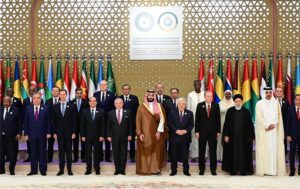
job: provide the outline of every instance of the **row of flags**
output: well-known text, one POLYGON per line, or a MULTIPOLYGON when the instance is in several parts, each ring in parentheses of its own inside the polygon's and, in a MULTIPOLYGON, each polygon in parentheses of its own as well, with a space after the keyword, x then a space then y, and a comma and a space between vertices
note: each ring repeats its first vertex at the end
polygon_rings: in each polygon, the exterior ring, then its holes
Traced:
MULTIPOLYGON (((72 58, 73 62, 73 73, 71 81, 70 78, 70 69, 71 59, 68 53, 65 58, 65 62, 64 77, 62 77, 62 58, 58 52, 56 59, 56 77, 54 81, 53 70, 54 59, 51 54, 48 57, 47 83, 45 79, 45 63, 46 59, 42 52, 39 58, 39 77, 38 79, 37 70, 38 59, 35 53, 32 57, 31 80, 29 84, 28 71, 28 58, 25 54, 22 58, 23 65, 21 79, 19 70, 20 59, 18 55, 15 55, 14 59, 15 63, 14 70, 14 78, 13 83, 11 78, 12 66, 12 62, 11 57, 8 53, 5 60, 1 52, 0 57, 0 103, 2 103, 3 98, 6 93, 6 89, 13 86, 14 92, 14 97, 22 99, 25 99, 29 97, 29 87, 32 86, 36 87, 43 98, 44 102, 52 97, 52 88, 56 86, 67 91, 69 101, 75 99, 75 92, 78 87, 83 88, 83 98, 86 99, 93 96, 94 92, 100 90, 100 82, 105 79, 103 72, 103 57, 101 54, 98 59, 98 79, 96 82, 95 67, 95 58, 92 54, 89 58, 89 64, 90 68, 89 77, 89 82, 87 79, 87 73, 88 59, 84 54, 82 57, 82 63, 81 76, 79 79, 78 62, 78 57, 75 53, 72 58), (4 76, 4 67, 6 71, 4 76)), ((107 73, 106 78, 108 85, 108 90, 113 93, 116 93, 116 88, 112 66, 111 59, 111 55, 107 55, 107 73)))
POLYGON ((207 84, 205 89, 205 62, 203 53, 200 57, 199 64, 198 80, 201 80, 202 86, 202 91, 209 90, 214 94, 214 101, 218 103, 224 98, 224 94, 226 90, 232 91, 233 95, 238 94, 242 94, 244 101, 244 105, 251 113, 254 120, 255 120, 255 107, 258 100, 264 97, 264 93, 263 88, 267 86, 272 87, 274 93, 277 86, 282 87, 285 92, 285 97, 291 104, 293 101, 293 94, 300 94, 300 54, 296 54, 295 90, 293 90, 293 85, 291 71, 292 61, 292 55, 288 52, 287 59, 287 64, 285 86, 283 80, 283 64, 282 55, 279 53, 277 57, 278 64, 277 75, 277 80, 275 81, 274 67, 273 62, 274 59, 272 51, 269 55, 269 68, 266 72, 266 57, 264 53, 261 54, 260 59, 260 78, 258 78, 258 60, 255 53, 251 56, 252 60, 249 59, 249 56, 246 52, 243 57, 243 74, 241 79, 239 63, 240 58, 238 54, 232 58, 229 52, 226 56, 226 64, 225 77, 223 74, 223 55, 218 55, 218 66, 216 76, 214 76, 214 58, 212 54, 209 55, 209 66, 207 78, 207 84), (232 59, 234 62, 234 73, 232 74, 232 59), (252 61, 252 70, 250 74, 251 69, 250 64, 252 61))

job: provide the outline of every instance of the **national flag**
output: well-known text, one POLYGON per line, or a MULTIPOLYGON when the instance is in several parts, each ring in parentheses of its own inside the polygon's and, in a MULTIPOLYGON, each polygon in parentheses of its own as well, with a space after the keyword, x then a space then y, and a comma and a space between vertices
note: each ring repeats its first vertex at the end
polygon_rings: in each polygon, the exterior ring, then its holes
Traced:
POLYGON ((224 89, 223 72, 223 66, 222 55, 220 55, 219 58, 218 70, 216 79, 215 88, 215 102, 218 103, 224 98, 224 89))
POLYGON ((42 98, 44 103, 45 103, 45 85, 44 70, 44 57, 42 54, 40 57, 40 67, 39 78, 38 87, 38 91, 40 94, 42 98))
POLYGON ((295 95, 296 95, 300 94, 300 54, 297 54, 296 57, 296 63, 295 78, 296 78, 295 81, 295 95))
POLYGON ((201 91, 205 91, 205 68, 204 63, 205 65, 204 60, 204 54, 201 54, 199 64, 198 79, 199 81, 200 79, 201 85, 201 91))
POLYGON ((111 61, 111 55, 108 55, 107 60, 107 79, 108 87, 108 91, 114 94, 116 94, 116 85, 115 83, 113 71, 111 61))
POLYGON ((56 75, 56 79, 55 86, 59 87, 59 89, 62 89, 63 88, 62 75, 61 67, 62 65, 62 60, 59 54, 57 56, 57 66, 56 75))
POLYGON ((245 54, 244 58, 244 62, 243 79, 242 90, 243 102, 243 106, 249 110, 251 113, 251 89, 249 73, 249 59, 247 54, 245 54))
POLYGON ((87 87, 87 76, 86 65, 87 59, 85 55, 83 55, 82 60, 82 70, 81 74, 80 87, 83 91, 82 97, 83 99, 87 99, 88 94, 87 87))
POLYGON ((37 90, 38 85, 37 84, 37 58, 35 54, 35 52, 32 57, 32 70, 31 79, 30 86, 34 86, 37 90))
POLYGON ((259 87, 258 72, 257 63, 257 59, 255 54, 253 54, 252 59, 253 57, 252 70, 252 74, 251 89, 251 93, 252 109, 252 117, 255 122, 255 112, 256 104, 259 100, 259 87))
POLYGON ((67 53, 66 58, 65 64, 64 79, 64 83, 63 87, 67 92, 67 101, 71 100, 70 99, 70 85, 69 70, 69 56, 67 53))
POLYGON ((100 91, 100 84, 103 79, 104 81, 103 68, 103 57, 104 56, 100 55, 98 61, 99 65, 98 70, 98 80, 97 87, 97 91, 100 91))
POLYGON ((49 99, 53 97, 52 96, 53 80, 53 71, 52 64, 53 58, 51 54, 50 53, 48 60, 49 64, 48 65, 48 69, 47 82, 46 95, 45 97, 47 101, 49 99))
POLYGON ((21 83, 19 75, 19 58, 16 54, 15 60, 15 64, 14 77, 14 82, 13 86, 14 92, 13 96, 17 98, 21 99, 21 83))
POLYGON ((228 52, 227 58, 226 56, 227 61, 226 74, 225 87, 225 91, 228 90, 232 91, 232 79, 231 64, 231 56, 228 52))
POLYGON ((283 68, 282 61, 282 57, 280 53, 278 53, 277 59, 278 57, 278 62, 277 77, 277 82, 276 86, 279 87, 283 87, 283 68))
POLYGON ((24 55, 23 58, 23 65, 22 80, 22 86, 21 90, 22 96, 22 100, 26 99, 27 97, 28 99, 29 93, 29 88, 28 73, 28 68, 27 55, 24 55))
POLYGON ((96 80, 95 75, 94 60, 94 56, 91 56, 90 59, 90 76, 89 83, 88 98, 94 97, 93 96, 96 90, 95 87, 96 80))
POLYGON ((75 96, 76 92, 75 92, 79 85, 78 76, 78 62, 77 57, 78 56, 74 55, 73 66, 73 74, 71 87, 70 100, 76 99, 75 98, 75 96))
POLYGON ((287 57, 288 58, 287 67, 286 79, 285 92, 285 97, 289 103, 290 104, 292 104, 293 100, 293 84, 291 72, 291 57, 290 52, 287 57))
POLYGON ((4 83, 3 83, 4 81, 3 74, 4 76, 3 71, 4 61, 3 59, 2 52, 0 52, 0 104, 2 104, 4 95, 4 83))
POLYGON ((261 67, 260 82, 260 96, 263 100, 265 97, 265 93, 264 89, 267 85, 266 76, 265 61, 265 55, 263 52, 261 56, 260 55, 261 61, 261 67))
POLYGON ((214 93, 214 60, 212 55, 210 55, 209 60, 210 58, 209 63, 209 69, 208 78, 207 82, 208 82, 207 86, 207 90, 212 92, 213 95, 214 93))
POLYGON ((239 94, 241 94, 241 86, 240 81, 239 66, 239 58, 238 53, 235 57, 235 61, 234 76, 233 89, 233 93, 234 95, 239 94))
POLYGON ((269 74, 268 83, 268 87, 271 87, 273 91, 274 96, 275 94, 275 87, 276 89, 275 84, 274 70, 273 67, 273 54, 271 51, 269 57, 270 58, 269 69, 269 74))
POLYGON ((5 94, 7 93, 7 89, 11 87, 11 71, 12 67, 11 66, 11 58, 9 54, 7 54, 6 59, 6 69, 5 84, 5 94))

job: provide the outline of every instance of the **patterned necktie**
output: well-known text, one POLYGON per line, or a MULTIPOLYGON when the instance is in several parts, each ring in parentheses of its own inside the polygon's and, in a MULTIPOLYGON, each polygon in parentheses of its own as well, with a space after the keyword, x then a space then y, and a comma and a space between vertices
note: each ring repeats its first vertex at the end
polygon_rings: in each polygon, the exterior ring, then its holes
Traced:
POLYGON ((117 118, 118 120, 119 126, 121 122, 121 114, 119 109, 118 112, 118 118, 117 118))
POLYGON ((210 116, 211 107, 210 106, 212 105, 208 105, 207 108, 207 113, 208 119, 210 116))
POLYGON ((38 119, 39 111, 38 112, 38 107, 35 107, 34 118, 35 116, 35 121, 39 120, 38 119))

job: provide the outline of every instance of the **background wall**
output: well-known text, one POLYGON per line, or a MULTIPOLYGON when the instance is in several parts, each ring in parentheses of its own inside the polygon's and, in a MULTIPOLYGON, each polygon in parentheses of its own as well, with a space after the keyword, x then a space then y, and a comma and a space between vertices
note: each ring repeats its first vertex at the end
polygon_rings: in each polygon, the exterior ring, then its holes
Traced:
MULTIPOLYGON (((112 54, 112 65, 119 94, 122 83, 130 83, 132 87, 132 92, 142 98, 147 88, 153 88, 156 81, 161 81, 165 84, 166 92, 172 87, 179 87, 182 96, 186 96, 193 88, 193 80, 197 79, 199 56, 203 51, 206 56, 206 75, 208 66, 208 55, 212 52, 215 57, 215 70, 217 69, 218 53, 222 54, 224 58, 224 71, 225 69, 225 55, 229 50, 233 56, 236 52, 242 57, 246 51, 250 56, 254 51, 259 55, 263 51, 267 54, 272 50, 276 53, 280 51, 285 56, 290 49, 294 56, 299 47, 300 25, 300 1, 278 0, 257 0, 253 1, 239 0, 220 0, 204 1, 168 0, 164 1, 154 0, 120 0, 113 1, 109 0, 99 1, 94 0, 84 1, 70 0, 66 1, 50 0, 1 0, 0 5, 0 47, 4 54, 8 48, 13 56, 16 52, 20 55, 26 52, 31 58, 32 50, 36 50, 38 57, 42 49, 46 57, 51 51, 54 56, 60 48, 63 58, 68 50, 73 55, 74 50, 80 57, 84 51, 87 56, 94 54, 96 59, 100 53, 106 56, 112 54), (183 60, 171 61, 129 61, 129 15, 128 8, 133 6, 183 6, 184 10, 183 42, 184 54, 183 60)), ((242 59, 240 59, 240 71, 242 71, 242 59)), ((275 75, 277 66, 275 61, 275 75)), ((296 60, 293 56, 293 65, 296 60)), ((96 71, 99 64, 96 63, 96 71)), ((285 57, 284 65, 287 61, 285 57)), ((64 63, 62 67, 64 72, 64 63)))

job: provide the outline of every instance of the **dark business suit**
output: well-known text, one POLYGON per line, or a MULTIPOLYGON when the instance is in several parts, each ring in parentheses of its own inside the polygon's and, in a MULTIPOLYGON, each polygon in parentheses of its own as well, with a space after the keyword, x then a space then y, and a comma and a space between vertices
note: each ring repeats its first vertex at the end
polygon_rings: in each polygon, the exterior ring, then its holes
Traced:
POLYGON ((114 161, 116 172, 121 173, 125 172, 127 157, 127 152, 128 136, 132 136, 133 134, 132 123, 131 112, 130 110, 122 109, 122 115, 120 124, 119 124, 117 116, 117 112, 120 110, 113 110, 108 113, 106 133, 106 136, 112 138, 112 147, 113 151, 114 161))
MULTIPOLYGON (((114 106, 114 101, 116 97, 114 96, 116 95, 108 91, 106 91, 106 95, 104 101, 102 99, 101 95, 101 91, 99 91, 94 93, 94 97, 96 98, 97 102, 97 106, 99 109, 103 109, 105 117, 105 124, 106 126, 107 116, 108 112, 116 108, 114 106)), ((111 156, 111 147, 110 142, 105 139, 105 160, 109 160, 110 162, 111 156)), ((103 159, 103 154, 101 154, 101 162, 103 159)), ((101 147, 102 149, 102 146, 101 147)))
POLYGON ((102 142, 99 141, 100 137, 104 137, 105 133, 105 122, 104 111, 101 109, 97 109, 97 107, 94 113, 94 118, 93 120, 92 112, 90 108, 85 108, 87 109, 82 110, 80 127, 80 131, 81 137, 85 137, 85 152, 87 167, 87 171, 91 173, 92 163, 92 151, 94 151, 93 155, 94 165, 95 172, 100 171, 100 157, 102 149, 102 142))
MULTIPOLYGON (((74 161, 77 161, 79 158, 79 141, 81 137, 80 131, 80 127, 82 112, 85 109, 89 107, 88 100, 83 99, 79 100, 81 101, 79 106, 78 104, 77 106, 77 100, 76 98, 70 102, 73 103, 75 107, 74 107, 76 110, 76 124, 77 122, 76 129, 76 137, 73 141, 73 155, 74 161)), ((85 142, 81 141, 81 160, 85 160, 85 142)))
POLYGON ((130 157, 131 161, 135 161, 135 137, 136 121, 135 123, 136 118, 137 110, 139 106, 139 101, 137 96, 131 94, 130 93, 129 98, 126 102, 126 100, 124 95, 119 96, 119 98, 123 99, 124 103, 124 109, 127 109, 131 111, 132 125, 133 132, 134 134, 132 140, 128 143, 130 143, 130 157))
POLYGON ((195 121, 195 133, 199 133, 200 134, 199 141, 199 168, 200 172, 204 172, 205 168, 205 159, 206 145, 208 141, 209 148, 210 164, 210 168, 212 173, 216 171, 216 163, 217 165, 216 158, 217 137, 217 133, 221 133, 220 124, 220 112, 219 105, 216 103, 212 102, 211 104, 211 108, 209 118, 207 112, 206 101, 202 102, 197 105, 195 121))
POLYGON ((52 130, 51 127, 50 118, 47 106, 41 105, 39 109, 37 121, 35 118, 35 107, 32 105, 26 107, 24 121, 24 136, 28 136, 30 145, 31 146, 30 150, 31 158, 30 157, 31 165, 31 173, 37 173, 38 167, 38 162, 39 164, 39 168, 41 173, 46 173, 47 169, 47 156, 46 158, 47 150, 47 134, 51 134, 52 130))
POLYGON ((185 108, 184 112, 182 114, 182 118, 180 118, 180 111, 177 109, 174 110, 171 110, 168 115, 168 120, 169 136, 170 136, 169 140, 172 145, 171 158, 171 166, 172 172, 177 172, 177 161, 179 157, 181 157, 183 164, 183 171, 186 173, 190 172, 189 171, 188 156, 189 148, 189 144, 191 141, 191 130, 192 130, 194 126, 193 113, 185 108), (176 134, 177 129, 178 130, 185 130, 188 132, 184 135, 180 135, 176 134))
MULTIPOLYGON (((298 119, 297 114, 296 107, 293 105, 292 107, 291 105, 287 112, 286 126, 287 126, 286 132, 287 136, 290 136, 292 140, 290 143, 290 168, 291 172, 295 173, 295 156, 297 148, 298 148, 298 155, 300 158, 300 119, 298 119)), ((300 165, 299 163, 298 171, 300 174, 300 165)))
POLYGON ((8 111, 9 112, 4 111, 4 107, 1 107, 1 116, 0 121, 1 119, 0 132, 0 173, 4 173, 5 171, 5 156, 6 154, 10 162, 9 169, 10 173, 14 173, 16 162, 18 151, 18 142, 16 138, 17 135, 21 135, 22 133, 22 128, 21 119, 19 115, 19 111, 18 109, 11 106, 12 107, 9 107, 8 111), (5 117, 4 119, 4 113, 6 112, 5 117))
POLYGON ((284 129, 284 133, 285 133, 284 137, 285 153, 286 155, 287 153, 287 144, 286 135, 287 137, 286 133, 287 127, 286 121, 287 117, 287 112, 290 106, 289 102, 286 99, 282 98, 280 102, 280 99, 278 99, 279 102, 281 106, 282 117, 284 129))
POLYGON ((68 172, 71 172, 72 158, 72 134, 75 134, 76 130, 76 112, 75 108, 72 103, 67 102, 66 104, 64 116, 62 113, 61 101, 58 104, 54 105, 53 112, 54 134, 58 135, 57 136, 58 145, 59 151, 59 167, 61 172, 64 172, 65 160, 65 156, 67 160, 67 166, 68 172))
MULTIPOLYGON (((56 103, 56 105, 59 101, 59 98, 56 98, 56 102, 55 101, 53 97, 51 98, 46 101, 46 105, 48 106, 48 109, 51 121, 50 120, 51 124, 51 128, 54 128, 53 121, 53 115, 52 117, 53 112, 53 108, 55 104, 56 103)), ((52 162, 53 158, 53 149, 55 140, 53 136, 53 135, 50 136, 52 137, 48 139, 48 149, 47 153, 48 152, 47 156, 48 162, 52 162)))

